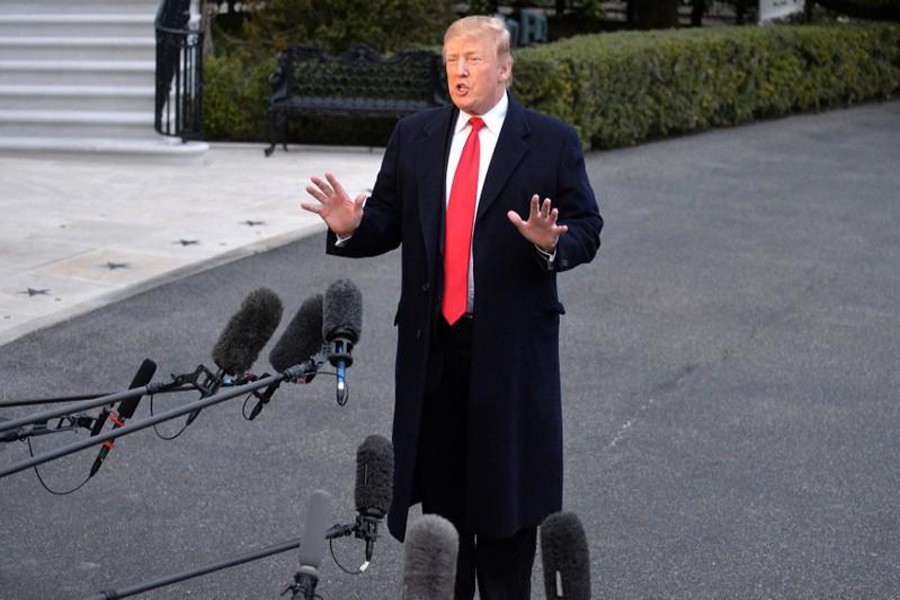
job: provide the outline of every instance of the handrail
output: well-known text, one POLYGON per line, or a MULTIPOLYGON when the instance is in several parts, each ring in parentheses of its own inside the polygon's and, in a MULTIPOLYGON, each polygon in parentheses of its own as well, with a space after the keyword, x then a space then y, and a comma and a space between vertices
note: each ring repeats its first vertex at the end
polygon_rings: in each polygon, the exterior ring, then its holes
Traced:
POLYGON ((203 67, 202 62, 203 30, 190 28, 190 10, 191 0, 162 0, 155 19, 156 39, 156 76, 155 129, 159 134, 180 138, 184 141, 202 139, 202 111, 203 67))

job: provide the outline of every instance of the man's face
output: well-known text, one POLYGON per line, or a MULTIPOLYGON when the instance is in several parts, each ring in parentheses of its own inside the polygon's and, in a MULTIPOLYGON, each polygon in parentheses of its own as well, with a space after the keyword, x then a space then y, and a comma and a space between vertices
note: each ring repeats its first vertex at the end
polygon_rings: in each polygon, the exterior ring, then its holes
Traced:
POLYGON ((490 35, 463 35, 450 38, 445 42, 444 53, 450 96, 453 102, 460 110, 473 115, 482 115, 494 107, 503 95, 512 68, 508 61, 501 62, 497 55, 497 45, 490 35))

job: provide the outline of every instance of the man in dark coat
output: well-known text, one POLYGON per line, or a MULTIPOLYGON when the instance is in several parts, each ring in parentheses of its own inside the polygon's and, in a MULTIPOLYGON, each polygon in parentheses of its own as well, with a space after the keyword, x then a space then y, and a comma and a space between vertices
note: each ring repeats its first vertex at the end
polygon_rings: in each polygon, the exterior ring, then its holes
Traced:
POLYGON ((326 252, 349 257, 372 256, 402 247, 402 286, 395 322, 398 332, 393 440, 395 454, 393 502, 387 519, 391 533, 400 541, 404 540, 409 506, 421 501, 423 512, 442 514, 454 524, 461 534, 455 598, 472 599, 477 581, 481 599, 530 599, 530 580, 535 553, 537 524, 562 506, 562 427, 558 341, 560 317, 565 311, 557 296, 556 274, 592 260, 599 247, 602 222, 586 172, 579 138, 570 126, 522 107, 506 90, 512 74, 509 36, 501 21, 485 17, 468 17, 450 25, 443 44, 452 106, 424 111, 400 121, 392 134, 371 196, 350 198, 333 174, 312 178, 307 190, 314 200, 302 203, 303 208, 320 215, 329 227, 326 252), (463 172, 471 133, 480 149, 474 153, 478 179, 472 228, 467 225, 468 284, 463 280, 463 316, 447 316, 449 280, 448 221, 458 171, 463 172))

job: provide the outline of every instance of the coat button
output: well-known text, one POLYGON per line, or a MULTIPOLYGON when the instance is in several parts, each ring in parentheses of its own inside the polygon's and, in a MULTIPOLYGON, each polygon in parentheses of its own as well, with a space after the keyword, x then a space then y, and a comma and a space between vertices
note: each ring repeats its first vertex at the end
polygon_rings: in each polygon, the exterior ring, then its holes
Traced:
POLYGON ((423 292, 427 293, 430 289, 430 284, 426 282, 421 287, 422 292, 423 292))
POLYGON ((417 328, 416 333, 416 340, 421 339, 421 328, 417 328))

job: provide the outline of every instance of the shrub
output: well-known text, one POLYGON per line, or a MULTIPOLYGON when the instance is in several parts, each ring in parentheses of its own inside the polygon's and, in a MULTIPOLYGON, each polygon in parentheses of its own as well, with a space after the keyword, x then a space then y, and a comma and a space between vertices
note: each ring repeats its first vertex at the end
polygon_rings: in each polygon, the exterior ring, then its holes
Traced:
POLYGON ((245 39, 252 48, 279 51, 296 44, 306 44, 319 46, 332 53, 340 53, 361 42, 369 45, 381 52, 393 52, 413 46, 440 43, 444 31, 453 18, 449 0, 330 0, 326 3, 319 0, 253 0, 251 16, 244 26, 245 39))
POLYGON ((206 140, 257 141, 265 139, 267 99, 270 93, 268 78, 276 66, 276 58, 259 61, 252 58, 249 54, 239 52, 226 56, 209 56, 204 59, 204 80, 203 101, 204 135, 206 140))
MULTIPOLYGON (((846 25, 735 27, 587 35, 517 50, 513 92, 525 105, 567 121, 575 127, 587 147, 608 148, 634 144, 644 140, 787 114, 888 97, 900 88, 900 25, 870 23, 846 25)), ((269 92, 267 77, 274 70, 275 58, 259 61, 245 55, 206 61, 205 115, 207 139, 266 140, 265 106, 269 92)), ((384 122, 350 126, 336 120, 330 124, 301 123, 301 137, 291 137, 292 141, 381 145, 391 124, 384 122)))
POLYGON ((900 26, 870 24, 825 26, 729 27, 580 36, 551 45, 528 47, 518 52, 514 91, 525 104, 573 123, 585 143, 602 148, 633 144, 641 140, 782 115, 787 113, 853 103, 872 98, 885 98, 900 88, 900 26))

